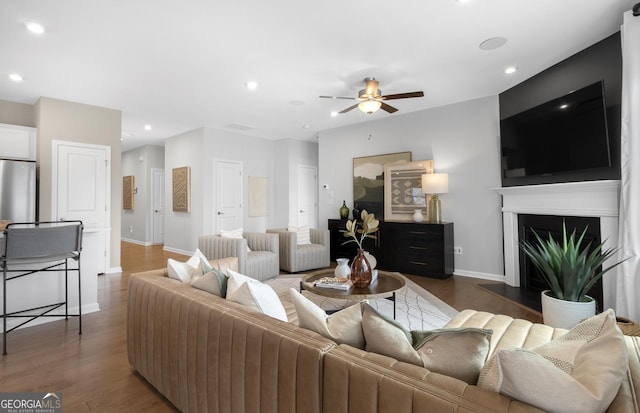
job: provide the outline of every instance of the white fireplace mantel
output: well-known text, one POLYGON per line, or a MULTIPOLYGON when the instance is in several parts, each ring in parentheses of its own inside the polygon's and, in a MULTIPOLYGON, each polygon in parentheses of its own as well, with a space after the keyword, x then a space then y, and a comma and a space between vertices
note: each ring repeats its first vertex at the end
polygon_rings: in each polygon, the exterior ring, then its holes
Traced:
MULTIPOLYGON (((599 217, 600 221, 601 238, 605 243, 605 248, 615 248, 618 243, 618 225, 620 180, 601 180, 554 184, 494 188, 503 198, 503 221, 504 241, 505 281, 509 286, 520 287, 518 214, 599 217)), ((603 279, 604 306, 612 302, 615 285, 608 283, 603 279)))

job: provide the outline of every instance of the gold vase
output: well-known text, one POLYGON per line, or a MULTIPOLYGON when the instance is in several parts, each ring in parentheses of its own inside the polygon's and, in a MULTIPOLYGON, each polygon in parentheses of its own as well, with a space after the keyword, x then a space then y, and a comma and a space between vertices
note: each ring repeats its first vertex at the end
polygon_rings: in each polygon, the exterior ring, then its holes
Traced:
POLYGON ((371 282, 372 276, 371 266, 364 253, 363 249, 358 249, 358 252, 351 265, 351 273, 350 277, 353 283, 356 288, 367 288, 371 282))

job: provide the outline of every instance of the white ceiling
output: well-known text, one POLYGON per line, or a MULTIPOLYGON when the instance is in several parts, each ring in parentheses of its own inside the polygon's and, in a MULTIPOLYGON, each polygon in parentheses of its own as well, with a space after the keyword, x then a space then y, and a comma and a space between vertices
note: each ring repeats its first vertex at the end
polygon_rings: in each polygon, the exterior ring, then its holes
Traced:
POLYGON ((1 0, 0 5, 0 99, 32 104, 43 96, 122 110, 123 118, 123 151, 145 144, 161 144, 163 139, 201 126, 236 131, 232 124, 254 128, 241 133, 271 139, 314 139, 321 130, 377 119, 500 93, 548 67, 619 30, 623 12, 630 9, 637 0, 427 0, 330 0, 311 2, 303 0, 1 0), (400 110, 394 114, 379 111, 369 116, 357 110, 331 118, 330 112, 352 105, 348 100, 318 99, 319 95, 356 96, 367 76, 377 77, 384 95, 423 90, 426 97, 388 102, 400 110), (478 47, 481 42, 496 35, 508 38, 506 46, 486 52, 478 47), (46 26, 47 32, 39 37, 25 30, 25 21, 36 21, 46 26), (7 74, 17 72, 25 79, 19 83, 9 81, 7 74), (505 75, 503 69, 511 64, 520 67, 515 74, 505 75), (252 79, 260 85, 251 92, 244 85, 252 79), (145 123, 153 126, 152 131, 144 131, 145 123))

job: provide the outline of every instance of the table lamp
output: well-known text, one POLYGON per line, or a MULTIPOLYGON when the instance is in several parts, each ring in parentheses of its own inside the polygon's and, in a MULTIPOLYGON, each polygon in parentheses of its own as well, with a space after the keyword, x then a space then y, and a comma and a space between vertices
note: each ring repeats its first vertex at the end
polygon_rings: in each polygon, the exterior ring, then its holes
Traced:
POLYGON ((427 194, 431 194, 428 203, 428 221, 434 223, 440 223, 442 219, 441 202, 437 194, 448 193, 448 174, 443 173, 422 174, 422 191, 427 197, 427 194))

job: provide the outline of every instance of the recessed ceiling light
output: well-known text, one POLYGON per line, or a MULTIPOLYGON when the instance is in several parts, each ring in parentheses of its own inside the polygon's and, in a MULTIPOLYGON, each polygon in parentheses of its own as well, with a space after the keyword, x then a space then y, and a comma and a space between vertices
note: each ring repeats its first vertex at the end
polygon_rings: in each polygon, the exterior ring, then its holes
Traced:
POLYGON ((45 31, 45 27, 42 25, 36 22, 25 22, 24 24, 29 31, 35 34, 43 34, 45 31))
POLYGON ((568 108, 569 105, 567 104, 562 104, 560 107, 560 109, 564 109, 568 108))
POLYGON ((518 69, 518 67, 516 66, 511 66, 506 68, 505 67, 504 73, 507 74, 511 74, 515 73, 518 69))
POLYGON ((333 111, 329 114, 333 117, 335 117, 339 114, 338 113, 337 111, 333 111))
POLYGON ((12 73, 8 75, 9 79, 14 82, 21 82, 23 79, 21 75, 16 73, 12 73))
POLYGON ((487 39, 482 42, 479 44, 479 48, 483 50, 493 50, 503 46, 507 43, 507 39, 504 37, 493 37, 488 39, 487 39))
POLYGON ((150 131, 152 128, 152 126, 148 124, 147 123, 144 127, 145 130, 150 131))
POLYGON ((246 87, 250 90, 254 90, 256 89, 258 85, 257 82, 253 81, 249 81, 246 83, 246 87))
POLYGON ((311 125, 305 124, 307 125, 303 125, 303 129, 310 129, 311 127, 311 125))

